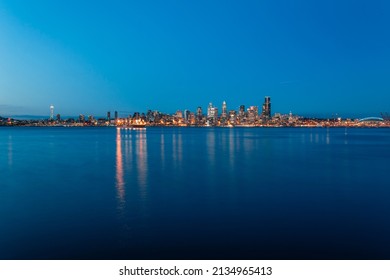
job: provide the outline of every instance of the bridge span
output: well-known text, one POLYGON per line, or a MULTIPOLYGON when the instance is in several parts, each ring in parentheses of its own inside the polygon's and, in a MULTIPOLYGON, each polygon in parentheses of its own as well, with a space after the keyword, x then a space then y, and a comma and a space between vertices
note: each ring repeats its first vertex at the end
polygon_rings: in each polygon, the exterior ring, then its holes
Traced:
POLYGON ((384 121, 384 119, 379 117, 367 117, 365 118, 359 119, 359 122, 372 121, 384 121))

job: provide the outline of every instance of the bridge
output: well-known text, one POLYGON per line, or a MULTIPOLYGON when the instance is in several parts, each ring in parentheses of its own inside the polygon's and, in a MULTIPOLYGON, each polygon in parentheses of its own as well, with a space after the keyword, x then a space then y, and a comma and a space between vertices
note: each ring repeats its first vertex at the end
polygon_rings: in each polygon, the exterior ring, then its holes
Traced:
POLYGON ((365 118, 359 119, 359 122, 372 121, 384 121, 384 119, 379 117, 367 117, 365 118))

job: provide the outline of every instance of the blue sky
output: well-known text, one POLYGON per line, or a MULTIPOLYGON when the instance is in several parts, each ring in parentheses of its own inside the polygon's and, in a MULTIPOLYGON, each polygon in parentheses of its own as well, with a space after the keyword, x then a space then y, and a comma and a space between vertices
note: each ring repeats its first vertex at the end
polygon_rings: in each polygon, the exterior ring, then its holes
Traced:
POLYGON ((49 104, 54 104, 56 113, 67 115, 89 114, 104 115, 106 111, 143 112, 148 109, 170 112, 187 109, 194 111, 198 105, 205 108, 210 101, 220 108, 222 101, 227 100, 228 109, 237 109, 240 104, 261 106, 265 95, 271 96, 273 112, 328 116, 336 113, 342 116, 377 116, 384 111, 390 112, 390 5, 388 1, 202 1, 117 1, 48 1, 0 0, 0 115, 34 114, 41 115, 49 114, 49 104))

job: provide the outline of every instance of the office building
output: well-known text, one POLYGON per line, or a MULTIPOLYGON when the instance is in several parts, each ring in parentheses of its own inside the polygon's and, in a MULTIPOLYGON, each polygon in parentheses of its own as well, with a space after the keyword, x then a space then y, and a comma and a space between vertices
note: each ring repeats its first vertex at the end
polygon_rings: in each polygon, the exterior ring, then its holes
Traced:
POLYGON ((265 118, 271 118, 271 104, 270 97, 268 96, 266 96, 265 99, 262 110, 262 117, 265 118))

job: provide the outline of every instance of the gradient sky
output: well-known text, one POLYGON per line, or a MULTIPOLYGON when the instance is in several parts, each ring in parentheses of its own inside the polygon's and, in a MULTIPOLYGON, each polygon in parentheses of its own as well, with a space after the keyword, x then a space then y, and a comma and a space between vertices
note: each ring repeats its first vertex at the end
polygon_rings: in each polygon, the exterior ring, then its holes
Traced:
POLYGON ((229 109, 237 109, 240 104, 261 106, 265 95, 271 96, 273 112, 328 116, 336 113, 343 117, 354 116, 379 116, 380 112, 390 112, 390 1, 274 1, 231 1, 223 0, 172 1, 168 0, 156 1, 94 1, 10 0, 0 0, 0 116, 24 114, 48 115, 50 103, 55 105, 55 113, 66 115, 90 114, 104 115, 107 110, 126 112, 153 110, 171 113, 178 109, 194 111, 198 105, 205 109, 209 101, 219 107, 225 99, 229 109))

